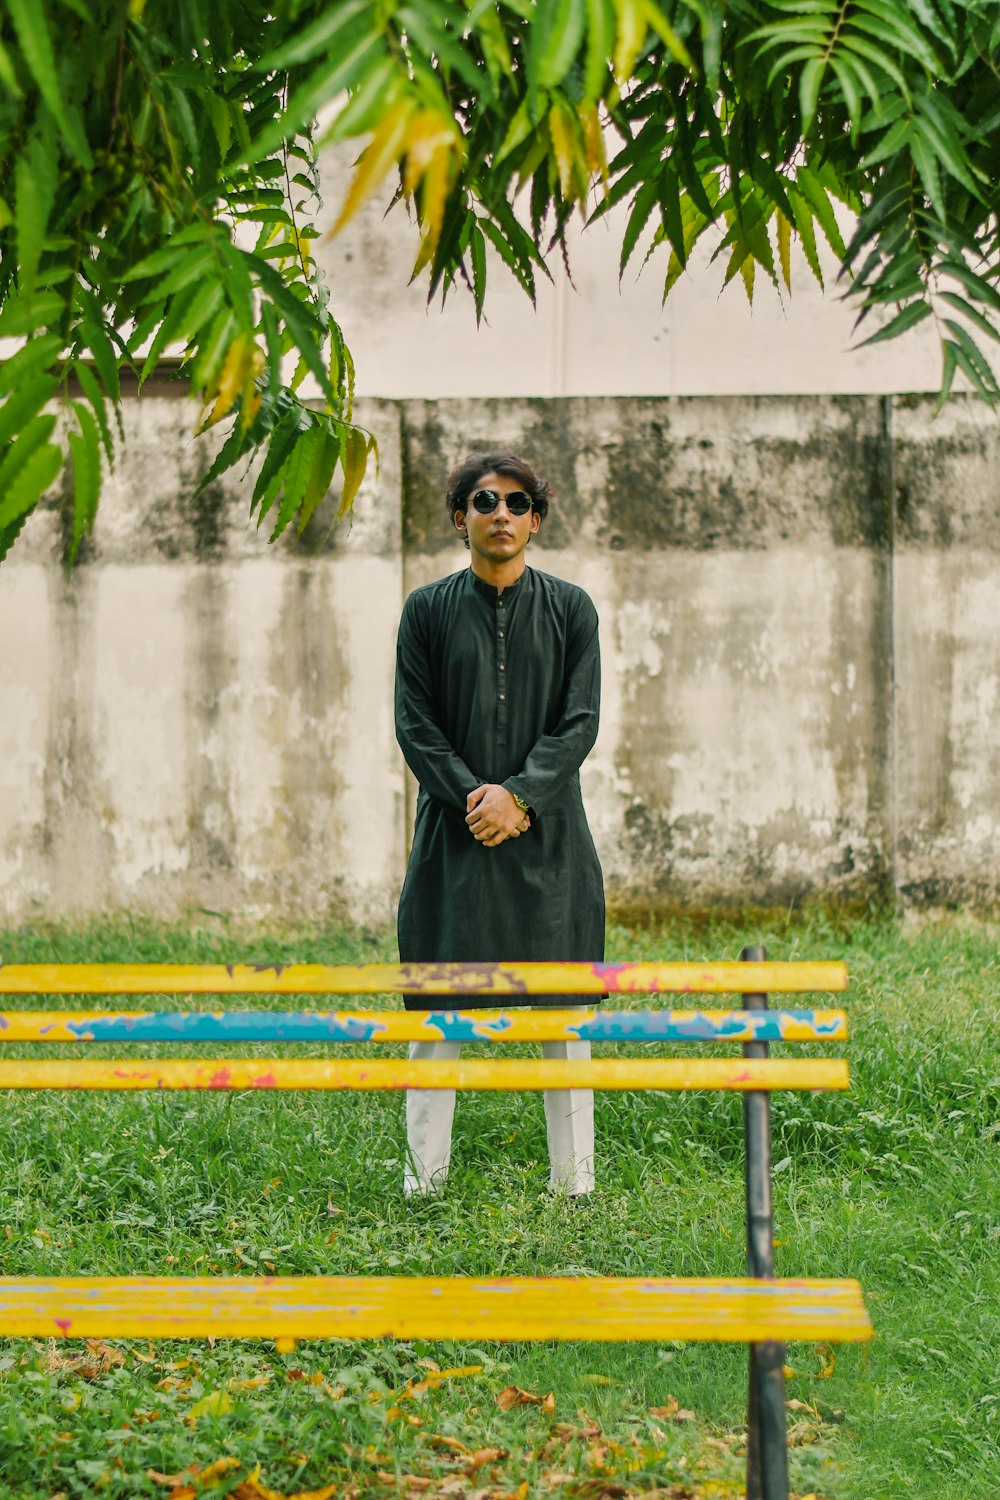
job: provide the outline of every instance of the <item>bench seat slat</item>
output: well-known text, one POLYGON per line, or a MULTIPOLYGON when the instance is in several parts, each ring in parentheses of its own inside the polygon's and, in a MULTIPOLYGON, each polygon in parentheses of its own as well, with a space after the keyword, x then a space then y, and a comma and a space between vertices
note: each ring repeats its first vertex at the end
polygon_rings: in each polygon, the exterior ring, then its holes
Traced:
POLYGON ((399 1277, 135 1278, 0 1278, 0 1335, 25 1337, 230 1337, 560 1340, 789 1340, 866 1341, 872 1335, 858 1282, 847 1280, 690 1280, 645 1278, 518 1278, 500 1279, 399 1277))
POLYGON ((706 994, 840 992, 847 988, 847 967, 841 962, 695 963, 554 963, 302 965, 163 965, 85 964, 0 965, 0 994, 249 994, 254 993, 359 994, 383 993, 493 996, 562 993, 578 995, 673 992, 706 994))
POLYGON ((841 1059, 751 1059, 735 1058, 650 1059, 640 1058, 573 1061, 527 1059, 432 1061, 342 1058, 325 1059, 223 1058, 0 1060, 0 1089, 158 1090, 163 1089, 226 1090, 280 1089, 383 1090, 442 1088, 468 1090, 533 1090, 570 1088, 679 1090, 684 1089, 756 1090, 773 1089, 843 1090, 849 1087, 848 1063, 841 1059))
POLYGON ((693 1010, 578 1011, 553 1009, 513 1011, 441 1011, 428 1013, 408 1011, 226 1011, 8 1011, 0 1014, 0 1042, 294 1042, 390 1042, 428 1040, 521 1042, 546 1040, 637 1041, 725 1041, 737 1043, 757 1041, 842 1041, 848 1033, 846 1012, 834 1009, 749 1011, 693 1010))

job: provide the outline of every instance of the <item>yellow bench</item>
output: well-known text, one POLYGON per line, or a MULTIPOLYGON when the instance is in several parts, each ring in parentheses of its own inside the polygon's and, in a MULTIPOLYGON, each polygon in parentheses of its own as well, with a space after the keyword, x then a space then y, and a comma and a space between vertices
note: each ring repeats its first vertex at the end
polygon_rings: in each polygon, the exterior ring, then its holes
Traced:
POLYGON ((847 1089, 848 1069, 843 1059, 771 1059, 770 1041, 841 1041, 848 1033, 843 1010, 768 1010, 767 993, 842 992, 848 977, 839 963, 768 963, 762 949, 745 949, 738 964, 566 964, 258 966, 0 965, 0 995, 305 995, 399 993, 503 998, 557 992, 580 998, 633 994, 743 995, 739 1010, 276 1011, 8 1011, 0 1015, 0 1042, 270 1041, 391 1042, 434 1039, 500 1042, 547 1040, 736 1042, 743 1050, 734 1058, 594 1059, 584 1062, 492 1059, 421 1063, 398 1059, 0 1059, 0 1089, 549 1089, 727 1089, 743 1093, 745 1118, 748 1277, 744 1278, 146 1277, 0 1278, 0 1335, 60 1337, 264 1337, 286 1346, 298 1338, 673 1340, 741 1341, 750 1343, 747 1496, 785 1500, 788 1494, 783 1365, 785 1340, 864 1341, 872 1328, 856 1281, 773 1278, 769 1100, 770 1089, 847 1089))

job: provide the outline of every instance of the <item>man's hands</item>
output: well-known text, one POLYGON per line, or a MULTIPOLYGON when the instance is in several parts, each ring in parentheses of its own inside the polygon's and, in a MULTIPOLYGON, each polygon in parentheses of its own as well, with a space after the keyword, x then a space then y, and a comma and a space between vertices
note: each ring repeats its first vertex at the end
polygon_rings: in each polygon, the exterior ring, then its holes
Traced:
POLYGON ((466 822, 476 840, 488 847, 495 847, 510 838, 516 838, 530 828, 530 819, 517 805, 511 793, 500 784, 484 784, 468 795, 466 822))

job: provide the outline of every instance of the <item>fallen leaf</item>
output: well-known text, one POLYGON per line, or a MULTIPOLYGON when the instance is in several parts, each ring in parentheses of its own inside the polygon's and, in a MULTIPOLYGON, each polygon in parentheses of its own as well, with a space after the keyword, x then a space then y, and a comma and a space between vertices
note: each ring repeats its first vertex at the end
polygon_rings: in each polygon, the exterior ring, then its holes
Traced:
POLYGON ((518 1406, 527 1404, 542 1405, 549 1399, 529 1392, 515 1386, 508 1386, 495 1397, 496 1404, 502 1412, 506 1412, 518 1406))
MULTIPOLYGON (((786 1405, 787 1409, 791 1411, 806 1411, 818 1422, 821 1420, 820 1415, 816 1408, 809 1403, 795 1398, 787 1400, 786 1405)), ((808 1500, 808 1496, 803 1499, 808 1500)))
POLYGON ((832 1377, 835 1372, 835 1353, 833 1347, 827 1344, 819 1345, 818 1351, 823 1361, 822 1367, 815 1377, 818 1379, 826 1379, 832 1377))
POLYGON ((384 1483, 399 1486, 406 1486, 411 1489, 422 1490, 430 1489, 435 1483, 434 1479, 408 1474, 397 1475, 384 1470, 377 1470, 376 1475, 377 1479, 384 1483))
POLYGON ((201 1465, 194 1461, 184 1470, 172 1475, 168 1475, 151 1468, 146 1470, 146 1477, 150 1478, 153 1482, 163 1486, 174 1487, 183 1484, 187 1478, 197 1476, 201 1470, 201 1465))
POLYGON ((126 1356, 120 1349, 100 1340, 93 1340, 87 1339, 86 1343, 89 1350, 98 1357, 103 1367, 108 1369, 126 1364, 126 1356))
POLYGON ((271 1375, 263 1375, 242 1380, 232 1380, 228 1383, 231 1389, 256 1389, 266 1387, 271 1382, 271 1375))
POLYGON ((588 1437, 598 1437, 602 1434, 599 1424, 590 1417, 583 1408, 578 1408, 577 1415, 578 1421, 582 1424, 580 1436, 588 1437))
POLYGON ((199 1472, 198 1477, 199 1486, 214 1481, 234 1469, 240 1467, 240 1461, 233 1456, 225 1456, 215 1460, 199 1472))
POLYGON ((234 1404, 232 1397, 224 1391, 212 1391, 194 1403, 185 1417, 185 1422, 193 1423, 202 1416, 211 1415, 220 1416, 233 1410, 234 1404))
POLYGON ((584 1374, 579 1378, 583 1381, 589 1384, 601 1386, 613 1386, 619 1383, 611 1377, 604 1374, 584 1374))
POLYGON ((793 1423, 787 1432, 787 1442, 789 1447, 800 1447, 810 1445, 817 1441, 820 1434, 818 1429, 814 1424, 803 1420, 793 1423))
POLYGON ((464 1455, 470 1455, 471 1451, 467 1446, 458 1439, 448 1436, 436 1434, 430 1434, 428 1440, 431 1446, 443 1448, 464 1455))
POLYGON ((484 1448, 471 1453, 463 1468, 466 1475, 470 1475, 478 1469, 495 1462, 508 1456, 508 1451, 497 1448, 484 1448))
POLYGON ((668 1419, 675 1422, 683 1422, 695 1420, 695 1412, 680 1407, 676 1397, 668 1394, 666 1406, 648 1409, 650 1415, 663 1419, 668 1419))

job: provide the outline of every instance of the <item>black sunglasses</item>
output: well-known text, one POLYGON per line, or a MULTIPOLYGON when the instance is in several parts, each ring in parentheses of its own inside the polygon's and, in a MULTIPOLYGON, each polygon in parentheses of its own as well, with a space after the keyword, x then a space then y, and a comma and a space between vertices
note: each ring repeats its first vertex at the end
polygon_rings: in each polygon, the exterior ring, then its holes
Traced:
POLYGON ((479 514, 491 514, 502 499, 511 515, 525 515, 532 507, 532 498, 524 491, 513 491, 504 496, 491 489, 479 489, 471 495, 470 502, 479 514))

